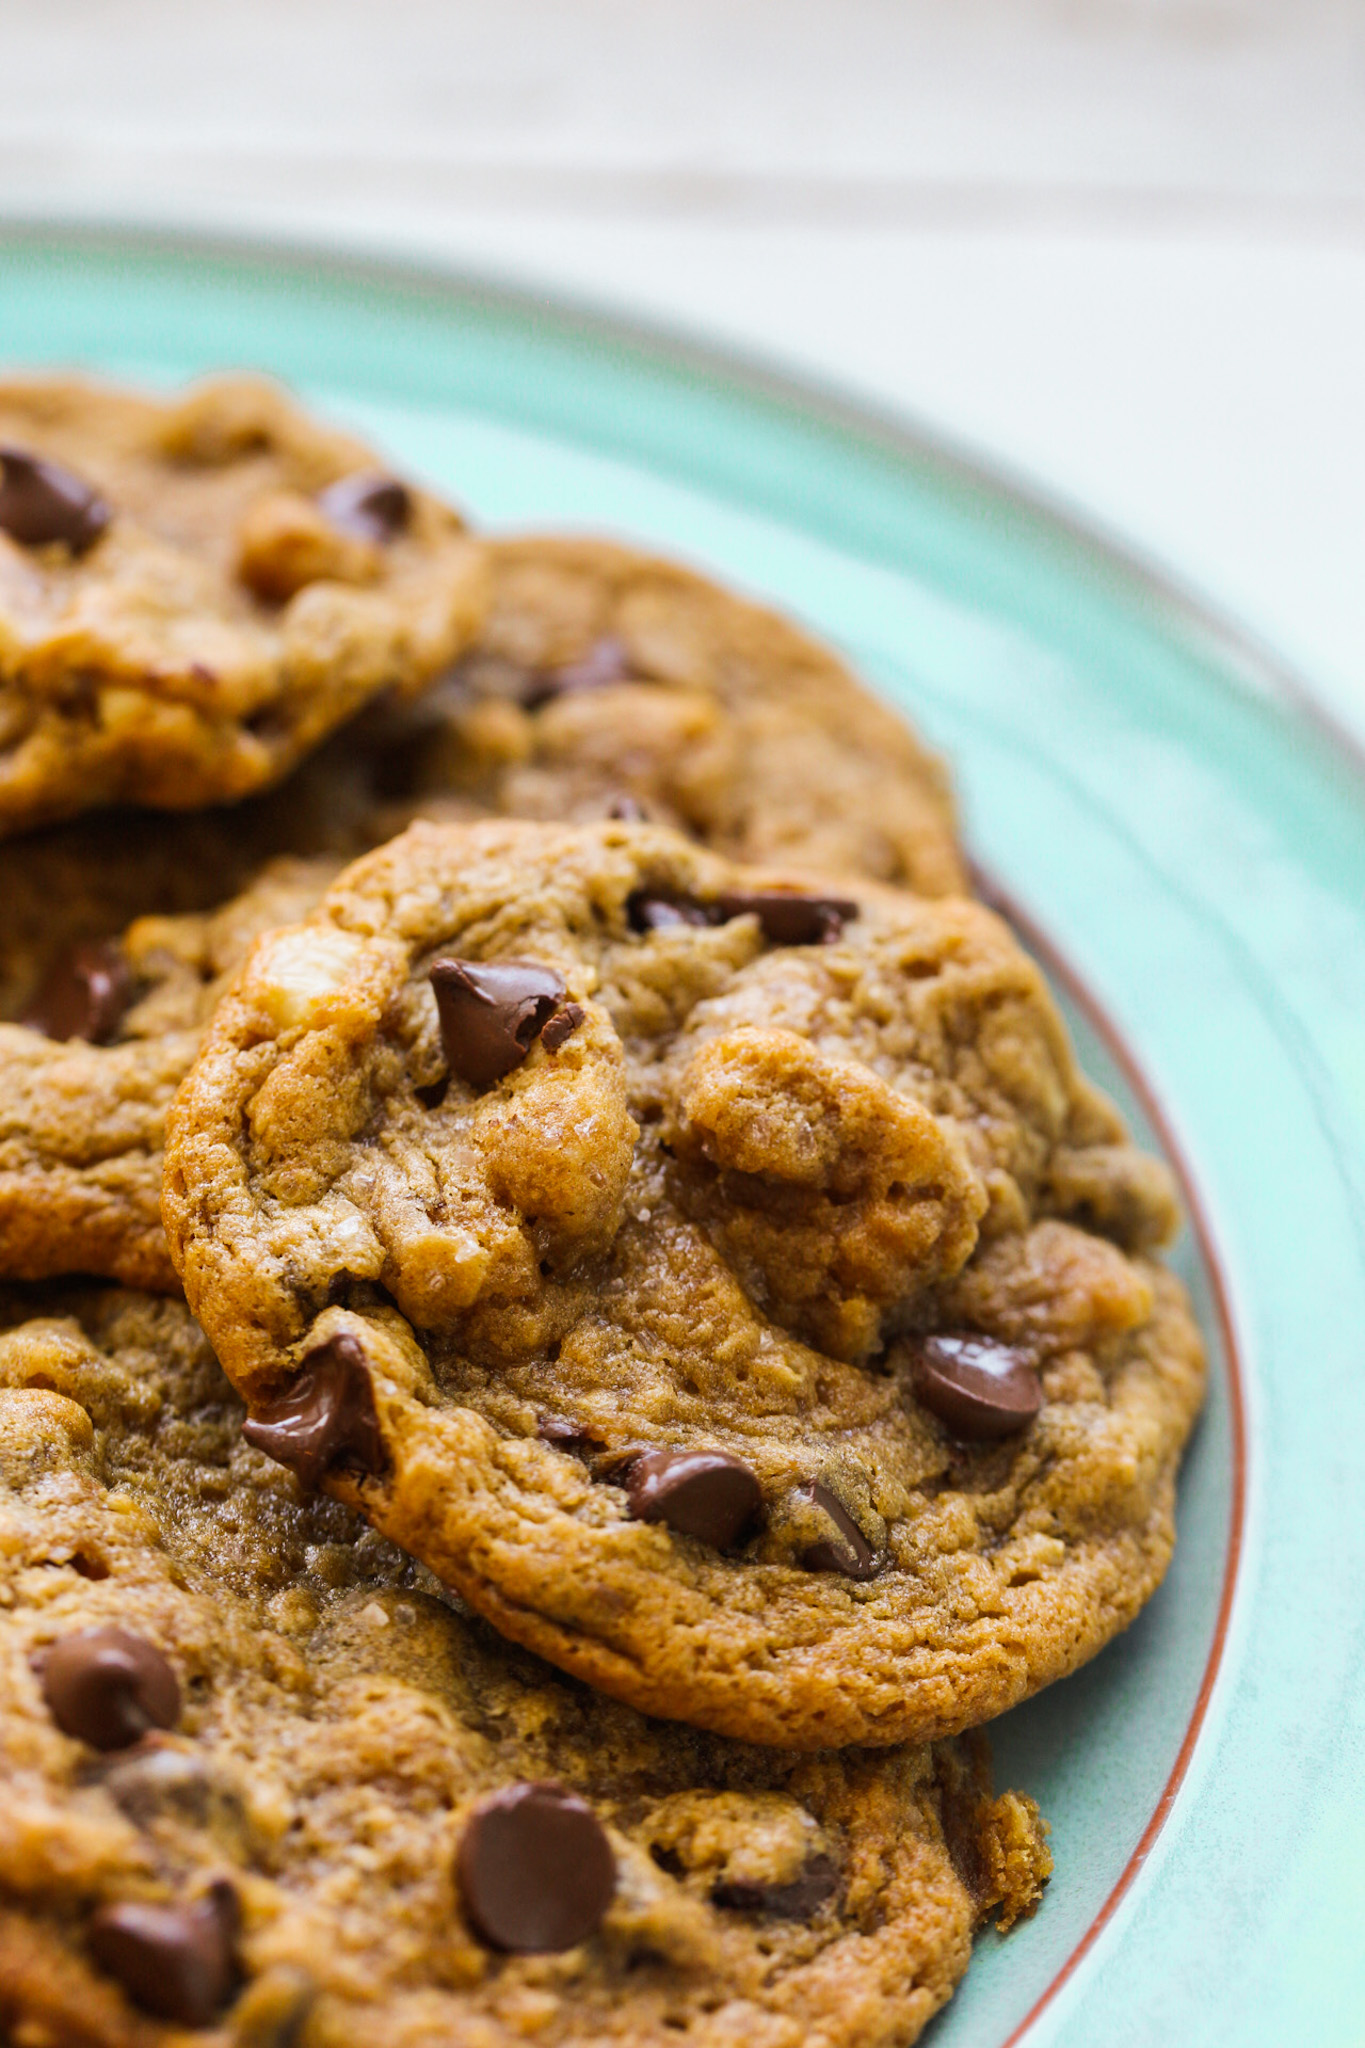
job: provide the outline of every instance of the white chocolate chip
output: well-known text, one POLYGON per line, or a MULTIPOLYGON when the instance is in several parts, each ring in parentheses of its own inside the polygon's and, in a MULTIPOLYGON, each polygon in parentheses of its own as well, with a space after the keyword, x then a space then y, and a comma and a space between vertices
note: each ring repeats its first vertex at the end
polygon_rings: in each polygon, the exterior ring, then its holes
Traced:
POLYGON ((287 1029, 308 1024, 316 1011, 353 978, 365 950, 363 941, 329 928, 306 927, 281 934, 259 964, 266 1006, 277 1028, 287 1029))

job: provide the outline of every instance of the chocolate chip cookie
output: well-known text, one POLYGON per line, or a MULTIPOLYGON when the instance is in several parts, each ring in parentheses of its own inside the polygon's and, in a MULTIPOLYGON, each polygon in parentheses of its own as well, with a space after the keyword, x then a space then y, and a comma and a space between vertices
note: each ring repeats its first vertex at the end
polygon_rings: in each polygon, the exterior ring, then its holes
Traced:
POLYGON ((597 818, 611 811, 673 825, 733 859, 795 862, 818 869, 854 872, 939 895, 966 887, 950 789, 943 767, 896 715, 872 697, 833 653, 787 621, 672 563, 599 540, 540 537, 489 542, 492 602, 479 639, 451 674, 406 715, 374 721, 365 734, 379 781, 394 795, 390 830, 460 802, 506 815, 553 821, 597 818))
POLYGON ((76 1272, 114 1277, 130 1285, 179 1292, 159 1215, 165 1110, 191 1062, 218 992, 260 933, 306 915, 336 873, 337 861, 284 859, 268 865, 249 888, 214 914, 140 918, 116 942, 88 941, 68 946, 29 996, 21 1021, 0 1024, 0 1276, 31 1279, 76 1272))
POLYGON ((1132 1619, 1169 1562, 1176 1467, 1203 1393, 1202 1345, 1179 1284, 1152 1256, 1177 1221, 1165 1170, 1130 1147, 1113 1108, 1082 1077, 1039 971, 984 907, 735 866, 660 828, 420 825, 344 872, 307 922, 260 941, 224 999, 169 1117, 163 1214, 186 1294, 251 1408, 250 1440, 362 1512, 514 1639, 631 1705, 742 1738, 799 1747, 928 1739, 978 1723, 1074 1668, 1132 1619))
POLYGON ((0 833, 122 800, 179 810, 238 797, 274 781, 330 731, 383 689, 414 692, 457 658, 480 621, 486 593, 482 554, 449 507, 388 473, 364 445, 314 424, 264 381, 226 377, 168 401, 57 378, 0 384, 0 833))
POLYGON ((293 1479, 242 1440, 240 1408, 183 1305, 130 1293, 69 1290, 0 1301, 0 2034, 26 2048, 169 2048, 189 2031, 229 2048, 421 2048, 615 2042, 649 2048, 684 2037, 702 2047, 909 2044, 966 1968, 973 1924, 997 1907, 1004 1924, 1033 1907, 1051 1865, 1033 1802, 990 1792, 982 1751, 962 1745, 793 1758, 646 1720, 509 1648, 337 1501, 299 1496, 293 1479))

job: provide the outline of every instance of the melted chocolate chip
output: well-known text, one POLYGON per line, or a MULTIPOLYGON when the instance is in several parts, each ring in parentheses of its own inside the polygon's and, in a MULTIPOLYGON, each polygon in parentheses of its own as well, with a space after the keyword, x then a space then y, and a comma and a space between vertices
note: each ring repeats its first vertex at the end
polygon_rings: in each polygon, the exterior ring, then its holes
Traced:
POLYGON ((835 1526, 836 1535, 809 1546, 802 1554, 801 1564, 810 1571, 834 1572, 858 1582, 870 1581, 883 1570, 884 1561, 873 1549, 853 1518, 835 1494, 821 1482, 815 1481, 800 1489, 802 1495, 825 1514, 835 1526))
POLYGON ((1043 1390, 1035 1368, 1021 1351, 986 1338, 968 1335, 932 1335, 920 1339, 910 1352, 911 1381, 916 1398, 956 1436, 967 1441, 987 1441, 1019 1433, 1031 1423, 1043 1404, 1043 1390))
POLYGON ((767 1884, 742 1880, 716 1883, 711 1892, 712 1903, 720 1907, 755 1917, 808 1920, 839 1887, 839 1873, 832 1859, 827 1854, 810 1858, 798 1878, 786 1884, 767 1884))
POLYGON ((319 507, 334 526, 358 539, 380 544, 390 542, 406 529, 413 509, 411 495, 404 483, 380 473, 357 473, 341 479, 323 492, 318 499, 319 507))
POLYGON ((632 929, 641 932, 684 926, 718 925, 748 913, 756 916, 765 937, 773 944, 792 945, 831 943, 839 937, 846 922, 858 915, 858 905, 851 900, 808 896, 787 890, 727 892, 707 902, 676 893, 641 890, 627 898, 627 916, 632 929))
POLYGON ((53 1040, 81 1039, 94 1044, 107 1044, 114 1037, 131 1003, 134 983, 122 949, 112 942, 90 942, 76 945, 54 964, 30 1003, 22 1022, 53 1040))
POLYGON ((369 1369, 361 1345, 353 1335, 342 1332, 308 1354, 291 1389, 242 1425, 246 1441, 294 1471, 305 1489, 317 1490, 330 1472, 343 1468, 376 1478, 386 1470, 388 1459, 376 1412, 369 1369))
POLYGON ((172 1746, 143 1746, 106 1769, 101 1780, 106 1791, 126 1816, 144 1828, 168 1813, 193 1826, 204 1826, 214 1805, 215 1785, 204 1757, 172 1746))
POLYGON ((542 1044, 547 1052, 557 1052, 582 1022, 586 1013, 582 1007, 575 1003, 568 1003, 554 1014, 543 1027, 540 1035, 542 1044))
POLYGON ((722 921, 749 913, 756 914, 765 937, 776 945, 803 945, 833 943, 841 935, 844 925, 858 915, 858 903, 847 899, 815 897, 784 891, 744 891, 721 894, 716 903, 722 921))
POLYGON ((189 2027, 207 2026, 230 2000, 239 1981, 234 1952, 240 1913, 235 1891, 229 1882, 219 1879, 198 1901, 173 1905, 126 1903, 103 1907, 92 1918, 88 1945, 97 1963, 120 1983, 134 2004, 152 2015, 189 2027))
POLYGON ((686 897, 637 890, 628 898, 626 907, 629 924, 638 933, 686 926, 703 927, 717 922, 708 906, 686 897))
POLYGON ((609 636, 598 640, 586 654, 571 662, 554 667, 529 672, 521 693, 522 703, 529 709, 535 709, 558 696, 607 687, 629 678, 631 671, 629 654, 623 643, 609 636))
POLYGON ((134 1744, 152 1728, 168 1729, 176 1725, 180 1714, 180 1687, 173 1668, 159 1649, 141 1637, 113 1626, 85 1630, 59 1639, 41 1658, 41 1684, 44 1700, 57 1726, 65 1733, 102 1751, 121 1750, 134 1744))
POLYGON ((738 1542, 755 1525, 762 1508, 762 1492, 755 1474, 740 1460, 722 1452, 656 1450, 643 1453, 633 1460, 626 1475, 629 1512, 634 1519, 659 1522, 721 1550, 738 1542))
POLYGON ((465 1827, 457 1854, 457 1873, 466 1914, 478 1937, 494 1948, 517 1953, 559 1952, 578 1945, 597 1931, 611 1903, 616 1885, 616 1861, 601 1823, 585 1801, 553 1784, 518 1783, 490 1796, 475 1809, 465 1827))
POLYGON ((88 484, 65 468, 17 448, 0 447, 0 528, 22 545, 34 547, 63 541, 74 555, 80 556, 93 546, 112 519, 111 509, 88 484))
POLYGON ((446 958, 433 961, 429 974, 436 997, 442 1040, 449 1066, 460 1079, 478 1090, 487 1088, 522 1064, 535 1040, 562 1005, 566 985, 558 973, 537 964, 511 961, 483 963, 446 958))
POLYGON ((601 1441, 579 1425, 568 1419, 552 1415, 543 1415, 538 1419, 537 1434, 539 1440, 575 1456, 584 1456, 602 1448, 601 1441))

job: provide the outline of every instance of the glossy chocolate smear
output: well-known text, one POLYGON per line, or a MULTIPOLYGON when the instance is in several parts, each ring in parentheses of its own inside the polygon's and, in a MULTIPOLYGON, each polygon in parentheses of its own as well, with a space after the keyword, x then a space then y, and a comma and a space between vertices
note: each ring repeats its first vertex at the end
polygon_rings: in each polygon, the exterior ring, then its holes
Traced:
POLYGON ((562 1005, 566 984, 554 970, 532 963, 511 961, 488 963, 446 958, 433 961, 429 974, 436 997, 442 1040, 450 1070, 465 1083, 482 1091, 522 1064, 535 1040, 562 1005))
POLYGON ((751 913, 757 916, 765 937, 776 945, 800 945, 831 943, 838 939, 846 923, 858 916, 858 903, 847 899, 807 896, 792 891, 731 891, 716 898, 720 921, 751 913))
POLYGON ((567 1418, 548 1414, 538 1417, 537 1436, 539 1440, 572 1455, 583 1456, 602 1449, 601 1441, 580 1425, 567 1418))
POLYGON ((402 482, 381 473, 356 473, 339 480, 319 495, 318 506, 333 525, 356 538, 381 545, 391 541, 405 530, 410 520, 412 508, 411 494, 402 482))
POLYGON ((712 1903, 720 1907, 755 1917, 807 1920, 838 1890, 839 1873, 832 1859, 827 1854, 811 1858, 796 1879, 786 1884, 768 1884, 743 1880, 717 1883, 710 1894, 712 1903))
POLYGON ((583 1800, 555 1784, 522 1782, 503 1789, 478 1804, 467 1822, 457 1851, 457 1874, 466 1916, 477 1935, 491 1947, 514 1953, 560 1952, 578 1945, 597 1931, 612 1901, 616 1885, 616 1862, 602 1823, 583 1800))
POLYGON ((127 1903, 103 1907, 92 1917, 88 1944, 97 1963, 120 1983, 133 2003, 149 2014, 188 2027, 206 2027, 232 1998, 239 1980, 234 1950, 240 1921, 236 1890, 225 1880, 218 1880, 198 1901, 171 1905, 127 1903))
POLYGON ((607 687, 630 678, 631 666, 628 652, 621 640, 608 636, 598 640, 584 655, 569 663, 530 672, 520 695, 527 709, 535 709, 558 696, 607 687))
POLYGON ((115 1035, 132 1002, 133 986, 131 973, 121 948, 113 942, 89 942, 76 945, 54 964, 29 1005, 21 1022, 57 1041, 80 1039, 95 1044, 107 1044, 115 1035))
POLYGON ((632 1461, 625 1476, 630 1516, 642 1521, 658 1521, 723 1551, 740 1540, 755 1526, 762 1509, 762 1491, 756 1475, 738 1459, 722 1452, 657 1450, 643 1453, 632 1461))
POLYGON ((242 1425, 246 1441, 295 1472, 304 1488, 316 1491, 330 1472, 342 1468, 376 1478, 387 1469, 387 1455, 377 1416, 369 1368, 359 1341, 343 1332, 308 1354, 290 1390, 242 1425))
POLYGON ((755 914, 766 939, 776 945, 830 944, 841 935, 844 925, 858 914, 858 904, 848 899, 826 898, 779 890, 726 892, 709 902, 665 891, 639 890, 627 899, 627 917, 632 929, 643 932, 687 925, 700 927, 721 924, 745 914, 755 914))
POLYGON ((911 1381, 916 1398, 956 1436, 969 1442, 1003 1438, 1024 1430, 1037 1415, 1043 1403, 1043 1391, 1036 1369, 1021 1351, 981 1336, 940 1334, 923 1337, 909 1350, 911 1381))
POLYGON ((883 1568, 884 1561, 873 1549, 851 1515, 831 1489, 817 1480, 800 1489, 800 1493, 827 1516, 834 1526, 835 1534, 808 1547, 802 1554, 801 1564, 810 1571, 835 1572, 858 1582, 866 1582, 877 1576, 883 1568))
POLYGON ((0 447, 0 529, 22 545, 35 547, 55 542, 65 543, 74 555, 81 555, 93 546, 113 518, 111 509, 88 484, 65 468, 16 447, 0 447))
POLYGON ((174 1670, 162 1652, 144 1638, 116 1627, 99 1627, 62 1637, 42 1657, 40 1680, 44 1701, 61 1731, 102 1751, 117 1751, 133 1745, 152 1728, 170 1729, 180 1720, 180 1687, 174 1670))
POLYGON ((689 897, 643 891, 634 892, 627 900, 626 909, 630 928, 640 933, 687 926, 704 927, 718 922, 710 908, 689 897))

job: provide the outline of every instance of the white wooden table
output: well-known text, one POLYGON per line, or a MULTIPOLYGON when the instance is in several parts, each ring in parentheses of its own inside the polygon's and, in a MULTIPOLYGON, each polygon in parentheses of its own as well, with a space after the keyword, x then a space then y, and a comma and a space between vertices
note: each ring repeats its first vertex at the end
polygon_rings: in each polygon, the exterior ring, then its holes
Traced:
POLYGON ((497 0, 0 0, 0 213, 111 218, 301 234, 453 261, 652 315, 778 360, 912 417, 1008 466, 1126 539, 1279 649, 1328 705, 1365 731, 1365 0, 497 0))

